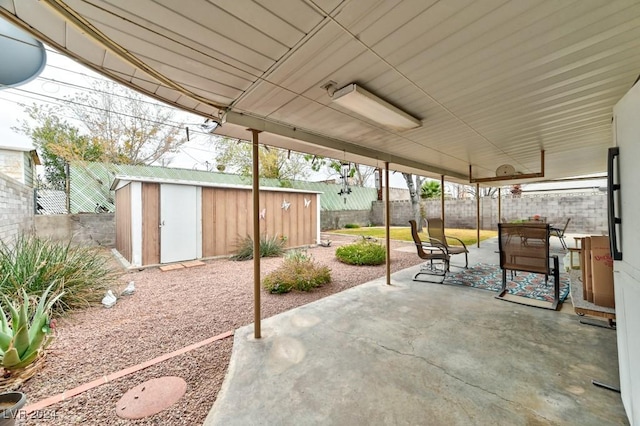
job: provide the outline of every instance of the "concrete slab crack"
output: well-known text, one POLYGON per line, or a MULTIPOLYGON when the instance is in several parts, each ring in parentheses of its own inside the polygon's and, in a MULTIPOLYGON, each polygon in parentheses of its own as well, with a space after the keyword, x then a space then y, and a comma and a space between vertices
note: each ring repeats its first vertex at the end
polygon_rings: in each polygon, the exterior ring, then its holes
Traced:
POLYGON ((448 376, 459 382, 487 393, 496 397, 508 403, 512 404, 541 418, 549 422, 553 423, 552 420, 545 417, 525 406, 517 402, 504 397, 497 393, 476 384, 468 382, 462 378, 452 374, 443 367, 431 361, 424 357, 411 353, 405 353, 395 349, 391 348, 371 339, 364 338, 373 342, 379 347, 383 349, 397 354, 401 356, 405 356, 418 359, 438 369, 448 376))

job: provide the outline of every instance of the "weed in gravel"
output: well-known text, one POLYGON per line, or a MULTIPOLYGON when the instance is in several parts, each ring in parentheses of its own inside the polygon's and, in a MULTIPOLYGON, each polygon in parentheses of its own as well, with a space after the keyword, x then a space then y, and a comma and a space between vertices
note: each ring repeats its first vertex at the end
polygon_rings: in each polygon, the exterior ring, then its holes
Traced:
POLYGON ((385 262, 386 254, 385 248, 379 243, 363 239, 357 242, 339 247, 336 250, 336 256, 341 262, 353 265, 379 265, 385 262))
POLYGON ((92 303, 99 302, 106 288, 117 280, 117 271, 113 270, 109 264, 109 259, 96 247, 71 246, 70 242, 57 242, 47 239, 42 239, 32 235, 21 235, 10 244, 0 242, 0 291, 12 301, 20 301, 22 288, 28 295, 39 296, 53 283, 52 294, 65 293, 53 306, 53 310, 59 313, 82 307, 87 307, 92 303))
POLYGON ((279 268, 265 276, 263 283, 264 288, 271 293, 287 293, 292 290, 309 291, 331 281, 330 269, 326 266, 317 265, 307 254, 298 255, 285 258, 282 264, 279 268))
POLYGON ((294 250, 290 250, 285 253, 285 260, 290 260, 307 261, 311 259, 311 256, 307 254, 306 250, 302 249, 292 249, 294 250))
MULTIPOLYGON (((277 257, 282 255, 284 251, 284 246, 286 242, 286 237, 280 237, 276 236, 270 237, 267 235, 260 235, 260 257, 277 257)), ((230 258, 233 260, 240 261, 253 259, 253 240, 250 236, 246 236, 237 244, 238 252, 230 258)))

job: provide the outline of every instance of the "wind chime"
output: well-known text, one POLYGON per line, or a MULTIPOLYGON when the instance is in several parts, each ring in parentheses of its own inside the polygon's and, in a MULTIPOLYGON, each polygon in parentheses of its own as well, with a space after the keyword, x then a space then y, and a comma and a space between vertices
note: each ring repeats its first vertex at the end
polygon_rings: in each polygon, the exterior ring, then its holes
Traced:
POLYGON ((346 196, 351 193, 351 189, 349 185, 349 181, 348 181, 351 169, 351 166, 349 162, 342 162, 340 170, 341 171, 342 187, 338 194, 344 197, 344 203, 346 204, 347 201, 346 196))

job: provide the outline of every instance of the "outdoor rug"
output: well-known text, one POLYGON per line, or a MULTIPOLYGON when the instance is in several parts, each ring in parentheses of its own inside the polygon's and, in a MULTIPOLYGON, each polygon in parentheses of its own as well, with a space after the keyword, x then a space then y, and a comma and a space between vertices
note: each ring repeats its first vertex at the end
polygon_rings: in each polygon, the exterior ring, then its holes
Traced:
MULTIPOLYGON (((457 271, 453 271, 447 275, 444 284, 460 285, 493 291, 498 293, 502 286, 502 271, 498 265, 483 264, 479 263, 470 268, 457 271)), ((519 271, 512 279, 509 271, 507 274, 507 293, 517 296, 553 303, 553 276, 549 276, 549 283, 545 287, 545 278, 543 274, 528 273, 519 271)), ((560 302, 564 301, 568 295, 570 286, 570 279, 568 274, 560 272, 560 302)))

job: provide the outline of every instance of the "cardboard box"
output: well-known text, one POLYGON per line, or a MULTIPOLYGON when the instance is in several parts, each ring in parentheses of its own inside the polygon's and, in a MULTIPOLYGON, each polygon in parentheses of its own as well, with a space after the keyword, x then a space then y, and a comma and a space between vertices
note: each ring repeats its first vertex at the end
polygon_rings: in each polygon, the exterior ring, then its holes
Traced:
POLYGON ((583 266, 582 272, 583 292, 583 296, 588 302, 593 302, 592 280, 591 265, 591 237, 585 237, 582 242, 581 263, 583 266))
POLYGON ((593 236, 591 239, 591 263, 592 281, 593 303, 600 306, 614 308, 615 304, 613 277, 613 259, 610 252, 609 238, 605 236, 593 236))

